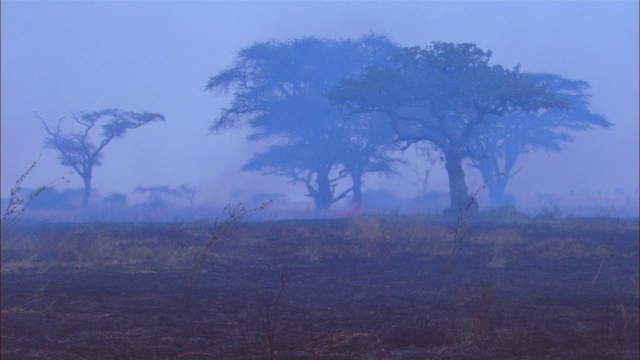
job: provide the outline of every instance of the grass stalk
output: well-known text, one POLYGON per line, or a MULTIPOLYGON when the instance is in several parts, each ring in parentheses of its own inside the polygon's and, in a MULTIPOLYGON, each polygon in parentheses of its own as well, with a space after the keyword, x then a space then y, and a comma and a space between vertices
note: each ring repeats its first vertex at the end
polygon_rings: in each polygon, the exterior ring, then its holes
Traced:
POLYGON ((247 209, 241 202, 233 206, 229 203, 223 208, 222 215, 218 216, 214 221, 213 234, 198 253, 192 270, 189 277, 184 303, 183 310, 185 312, 187 308, 197 284, 206 255, 214 243, 219 241, 231 231, 231 230, 245 219, 248 218, 265 209, 272 201, 271 200, 264 202, 257 208, 247 209))

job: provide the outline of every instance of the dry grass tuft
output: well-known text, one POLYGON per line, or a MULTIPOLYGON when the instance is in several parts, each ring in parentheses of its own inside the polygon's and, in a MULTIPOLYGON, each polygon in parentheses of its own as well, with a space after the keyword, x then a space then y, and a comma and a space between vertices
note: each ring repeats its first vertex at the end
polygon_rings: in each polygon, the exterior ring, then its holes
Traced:
POLYGON ((553 237, 549 239, 533 242, 527 247, 526 251, 540 257, 543 257, 558 260, 575 257, 579 258, 586 257, 591 257, 597 253, 602 254, 604 249, 600 248, 596 251, 588 248, 578 240, 572 237, 565 238, 553 237))
POLYGON ((386 227, 386 221, 377 217, 371 217, 369 218, 353 218, 349 220, 348 227, 344 236, 346 240, 352 243, 355 256, 370 257, 383 256, 388 255, 392 252, 393 240, 386 227))
POLYGON ((510 228, 501 228, 492 231, 479 233, 469 237, 469 242, 475 244, 485 246, 491 253, 487 266, 494 268, 501 268, 505 266, 507 262, 517 257, 520 251, 521 245, 525 243, 526 239, 521 230, 510 228))
POLYGON ((423 256, 444 256, 450 253, 454 237, 453 232, 440 225, 432 225, 426 224, 416 221, 414 225, 408 229, 408 237, 409 241, 405 251, 423 256))
POLYGON ((90 224, 77 224, 64 230, 54 231, 39 236, 21 233, 3 237, 2 242, 2 251, 3 255, 2 272, 10 272, 28 270, 34 270, 42 274, 54 269, 93 270, 108 267, 117 267, 125 271, 179 271, 187 269, 193 264, 193 259, 198 250, 193 239, 183 239, 193 245, 178 245, 155 235, 136 238, 127 238, 115 236, 95 228, 90 224))

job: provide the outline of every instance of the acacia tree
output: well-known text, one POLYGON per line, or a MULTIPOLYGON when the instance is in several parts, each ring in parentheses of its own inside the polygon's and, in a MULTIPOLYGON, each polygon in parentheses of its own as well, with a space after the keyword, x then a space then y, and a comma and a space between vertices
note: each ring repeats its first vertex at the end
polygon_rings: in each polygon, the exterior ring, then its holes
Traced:
POLYGON ((590 130, 596 127, 609 128, 613 125, 602 116, 591 112, 588 108, 589 86, 585 81, 570 80, 554 74, 522 74, 527 78, 545 88, 568 105, 565 110, 551 109, 547 111, 525 113, 521 112, 511 112, 502 117, 488 117, 481 126, 471 142, 477 156, 471 159, 471 165, 479 170, 487 186, 491 206, 496 207, 508 205, 510 201, 505 194, 506 185, 522 168, 515 168, 518 158, 532 150, 552 151, 557 152, 561 150, 561 145, 574 140, 573 133, 590 130))
POLYGON ((135 188, 134 192, 144 195, 147 198, 143 205, 153 208, 161 208, 169 206, 171 203, 171 199, 177 199, 184 196, 182 189, 175 189, 165 185, 166 186, 151 186, 147 187, 139 186, 135 188))
POLYGON ((521 75, 518 67, 506 69, 499 65, 489 65, 491 53, 468 43, 460 44, 434 42, 430 46, 407 48, 386 65, 371 67, 361 78, 345 80, 331 91, 330 97, 335 103, 345 105, 347 113, 362 112, 381 112, 387 115, 399 141, 404 142, 403 150, 420 141, 429 141, 442 151, 449 180, 450 198, 450 210, 456 213, 476 202, 469 194, 462 165, 464 159, 475 156, 468 142, 485 122, 488 116, 500 117, 512 112, 566 107, 564 102, 547 91, 545 87, 530 81, 521 75))
POLYGON ((331 204, 344 198, 351 192, 354 206, 359 208, 363 202, 362 194, 363 178, 364 174, 372 172, 393 173, 395 164, 402 160, 392 156, 390 152, 394 146, 389 141, 393 132, 377 120, 372 123, 371 117, 367 116, 356 119, 349 119, 350 123, 342 129, 345 133, 333 136, 338 141, 343 141, 327 149, 320 147, 320 153, 312 153, 318 149, 305 143, 291 143, 272 145, 268 150, 255 155, 244 165, 243 170, 252 171, 261 171, 266 175, 274 175, 288 177, 290 184, 303 183, 306 187, 308 197, 312 198, 318 209, 327 209, 331 204), (309 171, 310 163, 314 159, 321 159, 322 155, 339 159, 339 163, 328 158, 324 161, 320 161, 313 166, 321 174, 328 174, 327 177, 332 197, 324 196, 318 190, 322 187, 315 186, 313 176, 315 172, 309 171), (352 186, 336 196, 336 188, 339 181, 348 176, 352 178, 352 186), (325 163, 324 167, 317 166, 325 163))
POLYGON ((45 139, 45 147, 57 150, 62 165, 71 167, 82 179, 84 183, 83 206, 88 207, 92 187, 93 167, 102 164, 103 150, 112 140, 123 136, 127 130, 137 128, 151 122, 159 120, 164 121, 164 116, 160 114, 147 112, 141 113, 111 109, 106 109, 94 112, 85 112, 71 115, 76 124, 84 128, 81 132, 69 133, 63 133, 61 126, 63 118, 59 120, 55 127, 50 126, 36 113, 48 135, 45 139), (102 131, 99 142, 94 144, 91 134, 100 122, 102 131))
POLYGON ((344 142, 339 146, 343 155, 340 159, 345 171, 350 175, 352 182, 353 204, 357 210, 363 202, 362 190, 363 178, 366 173, 383 173, 388 174, 395 173, 395 165, 405 162, 392 154, 399 147, 394 142, 393 129, 386 123, 377 118, 374 114, 357 114, 346 119, 345 134, 340 137, 344 142))
MULTIPOLYGON (((286 42, 272 41, 255 45, 240 51, 233 66, 210 79, 206 86, 207 90, 232 90, 234 94, 233 102, 210 127, 210 132, 217 133, 242 125, 248 125, 251 129, 250 141, 272 140, 278 143, 265 152, 254 156, 243 169, 289 177, 289 183, 304 183, 308 191, 307 195, 314 199, 316 210, 326 210, 335 202, 347 196, 351 188, 336 194, 336 183, 355 167, 346 167, 347 158, 351 156, 353 134, 357 126, 343 117, 339 108, 331 103, 327 97, 328 91, 343 78, 360 74, 370 65, 384 61, 396 51, 397 47, 384 37, 371 35, 358 40, 322 40, 310 37, 286 42)), ((379 145, 374 152, 369 151, 370 147, 359 153, 368 160, 383 151, 379 145)), ((359 176, 355 171, 349 175, 360 180, 364 171, 359 176)), ((380 122, 373 122, 373 127, 378 126, 380 122)))
POLYGON ((435 164, 444 160, 441 156, 440 150, 427 141, 423 141, 415 143, 411 146, 414 151, 414 155, 412 158, 406 155, 404 155, 407 160, 406 162, 411 165, 410 169, 414 173, 415 179, 414 183, 416 186, 420 197, 426 196, 429 183, 429 176, 432 169, 435 164))
POLYGON ((336 188, 338 181, 346 177, 346 173, 338 169, 336 162, 329 159, 322 159, 322 155, 331 156, 330 151, 323 154, 313 154, 314 149, 303 144, 289 142, 289 143, 274 145, 264 152, 256 154, 241 168, 247 171, 261 171, 265 175, 272 175, 288 177, 287 183, 292 184, 303 183, 307 190, 306 196, 312 198, 317 210, 326 210, 334 203, 346 197, 352 188, 344 190, 340 194, 336 194, 336 188), (319 160, 314 163, 309 163, 315 159, 319 160), (329 192, 320 192, 324 190, 329 192))

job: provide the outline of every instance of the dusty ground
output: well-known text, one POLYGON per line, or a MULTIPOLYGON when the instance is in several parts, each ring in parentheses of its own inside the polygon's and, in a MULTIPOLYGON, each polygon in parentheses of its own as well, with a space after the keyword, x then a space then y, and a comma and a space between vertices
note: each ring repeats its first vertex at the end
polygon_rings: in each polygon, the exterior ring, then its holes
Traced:
POLYGON ((638 222, 607 219, 534 220, 510 224, 488 220, 466 224, 454 241, 456 223, 436 224, 414 219, 371 218, 343 220, 266 222, 240 226, 210 247, 191 296, 187 296, 196 257, 213 232, 212 224, 99 224, 67 225, 35 224, 19 227, 2 239, 2 359, 515 359, 638 359, 638 222), (452 261, 449 255, 457 243, 452 261))

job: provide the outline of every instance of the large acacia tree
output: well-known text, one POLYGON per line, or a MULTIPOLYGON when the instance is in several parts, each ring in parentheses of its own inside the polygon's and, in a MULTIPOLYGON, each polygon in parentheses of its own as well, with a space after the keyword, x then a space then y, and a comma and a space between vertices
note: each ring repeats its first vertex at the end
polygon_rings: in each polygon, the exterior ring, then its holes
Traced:
POLYGON ((565 102, 548 91, 542 84, 534 82, 522 76, 518 67, 507 69, 499 65, 490 65, 491 52, 483 50, 470 43, 459 44, 435 42, 423 48, 415 47, 405 49, 388 64, 372 67, 360 78, 347 79, 332 90, 330 97, 335 103, 344 105, 347 113, 378 112, 386 114, 399 140, 405 144, 404 148, 421 141, 429 141, 442 151, 449 180, 450 198, 450 210, 456 213, 476 203, 469 193, 462 164, 464 159, 477 156, 468 143, 474 134, 482 128, 489 116, 500 117, 513 112, 533 112, 541 109, 566 108, 565 102))
MULTIPOLYGON (((390 169, 393 157, 383 155, 388 149, 389 135, 368 138, 369 143, 362 143, 360 125, 367 118, 361 117, 357 121, 343 117, 338 107, 330 102, 327 97, 328 91, 343 78, 359 76, 370 65, 386 61, 399 49, 383 36, 368 35, 358 40, 332 40, 309 37, 285 42, 271 41, 254 45, 240 51, 233 66, 211 78, 206 86, 207 90, 222 90, 234 92, 231 106, 222 110, 222 114, 210 127, 210 132, 217 133, 239 126, 247 125, 251 128, 250 141, 269 140, 272 145, 269 149, 256 155, 245 165, 244 169, 288 177, 290 183, 304 182, 309 195, 314 201, 317 210, 326 210, 335 202, 345 197, 354 187, 358 196, 363 174, 367 171, 380 171, 390 169), (354 186, 337 193, 336 188, 337 182, 348 174, 352 176, 354 186), (368 166, 374 163, 384 163, 388 166, 368 166), (356 156, 360 157, 357 165, 352 164, 356 156)), ((368 123, 367 131, 380 134, 384 124, 376 121, 368 123)))
POLYGON ((573 141, 575 133, 597 128, 609 128, 613 125, 602 116, 591 112, 588 108, 589 86, 587 82, 567 79, 555 74, 522 74, 522 76, 545 88, 555 96, 563 100, 568 106, 564 109, 551 109, 547 111, 529 112, 510 112, 501 117, 488 116, 484 123, 479 125, 478 130, 472 138, 471 145, 477 155, 471 159, 471 165, 479 170, 487 186, 491 206, 496 207, 507 205, 511 202, 505 192, 508 181, 517 174, 521 168, 516 166, 518 159, 532 150, 550 151, 559 152, 562 144, 573 141))
POLYGON ((61 125, 64 118, 60 119, 55 127, 48 125, 41 117, 36 114, 41 121, 44 128, 48 135, 45 139, 45 147, 57 150, 62 165, 71 167, 82 179, 84 183, 83 206, 88 207, 92 186, 93 168, 102 164, 103 150, 112 140, 122 137, 127 130, 136 128, 158 120, 164 121, 164 116, 157 113, 123 111, 116 109, 106 109, 94 112, 84 112, 77 114, 73 114, 73 120, 83 130, 76 132, 62 132, 61 125), (101 131, 97 144, 92 137, 96 128, 101 124, 101 131))

